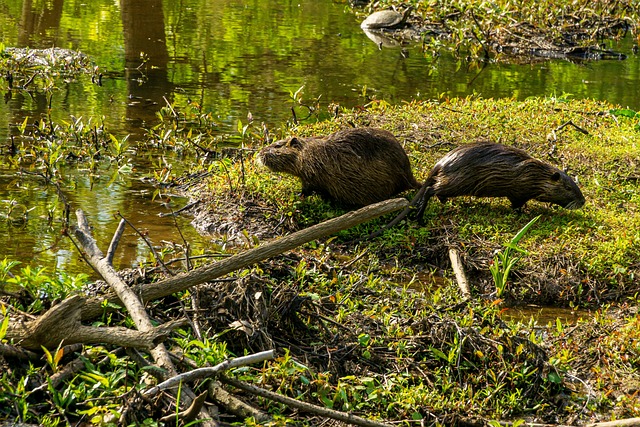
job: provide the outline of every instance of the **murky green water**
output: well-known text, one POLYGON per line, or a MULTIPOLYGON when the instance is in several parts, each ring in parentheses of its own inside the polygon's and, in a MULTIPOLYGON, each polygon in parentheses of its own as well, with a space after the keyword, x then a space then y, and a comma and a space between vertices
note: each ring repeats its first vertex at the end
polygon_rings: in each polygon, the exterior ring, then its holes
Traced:
MULTIPOLYGON (((380 49, 360 30, 359 19, 343 3, 326 0, 182 0, 93 1, 61 0, 0 0, 0 33, 5 46, 44 48, 56 46, 88 53, 104 75, 102 86, 91 84, 89 77, 58 83, 51 100, 53 120, 66 121, 72 116, 103 120, 109 130, 120 135, 132 134, 132 144, 141 138, 143 128, 155 124, 155 114, 167 101, 183 105, 191 99, 218 118, 220 132, 235 132, 237 122, 251 112, 255 120, 273 128, 291 119, 292 94, 304 85, 304 99, 320 98, 323 107, 334 101, 349 107, 364 104, 373 96, 395 103, 415 98, 427 99, 478 94, 485 97, 574 96, 608 100, 638 110, 640 106, 636 85, 640 78, 640 59, 631 53, 631 42, 608 46, 630 56, 626 61, 607 61, 576 64, 561 60, 528 65, 489 65, 483 68, 454 60, 445 54, 433 60, 422 54, 420 45, 408 46, 404 54, 398 49, 380 49)), ((83 270, 70 243, 59 236, 59 225, 47 223, 47 212, 57 200, 56 192, 36 179, 16 180, 16 171, 4 163, 0 170, 0 208, 5 212, 16 203, 31 210, 27 223, 0 221, 0 255, 66 270, 83 270)), ((106 186, 107 177, 93 185, 81 171, 67 190, 74 208, 86 209, 96 229, 105 230, 99 239, 104 247, 116 223, 112 213, 119 211, 135 223, 146 226, 153 241, 174 240, 177 234, 172 220, 156 216, 162 208, 152 197, 153 189, 138 179, 150 165, 139 164, 139 173, 106 186)), ((45 112, 49 101, 41 90, 14 91, 11 98, 0 104, 0 146, 6 146, 9 136, 27 116, 32 120, 45 112)), ((120 266, 131 265, 147 253, 135 236, 129 237, 127 249, 120 252, 120 266)))

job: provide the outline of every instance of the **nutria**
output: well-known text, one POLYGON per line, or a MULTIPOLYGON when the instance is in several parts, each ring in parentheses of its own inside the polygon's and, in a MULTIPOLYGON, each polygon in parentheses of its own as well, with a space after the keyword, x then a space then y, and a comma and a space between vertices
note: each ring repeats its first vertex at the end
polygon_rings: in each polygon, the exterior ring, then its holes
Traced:
POLYGON ((436 163, 422 187, 405 210, 382 229, 368 236, 369 238, 378 236, 384 230, 393 226, 405 217, 414 206, 418 205, 419 209, 416 216, 421 221, 428 200, 435 195, 441 202, 445 202, 448 198, 462 196, 491 197, 505 197, 509 199, 513 209, 520 209, 531 199, 556 204, 568 209, 577 209, 584 205, 585 199, 579 187, 566 173, 549 164, 534 158, 521 149, 490 142, 482 142, 458 147, 448 153, 436 163))
POLYGON ((257 157, 258 162, 275 172, 283 172, 299 177, 302 183, 302 193, 306 195, 315 192, 346 206, 362 206, 381 201, 409 189, 416 189, 421 187, 413 175, 408 157, 402 146, 390 132, 376 128, 362 127, 342 130, 324 137, 293 137, 278 141, 262 149, 257 157))

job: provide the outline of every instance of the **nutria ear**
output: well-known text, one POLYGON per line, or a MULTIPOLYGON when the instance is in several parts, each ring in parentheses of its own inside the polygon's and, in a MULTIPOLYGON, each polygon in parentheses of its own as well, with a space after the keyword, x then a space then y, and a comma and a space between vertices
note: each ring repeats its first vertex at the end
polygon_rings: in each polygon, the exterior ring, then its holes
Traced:
POLYGON ((298 149, 302 147, 302 144, 300 140, 296 137, 291 137, 288 143, 288 145, 292 148, 298 148, 298 149))
POLYGON ((553 181, 557 181, 560 180, 561 177, 559 172, 556 172, 552 174, 551 178, 553 181))

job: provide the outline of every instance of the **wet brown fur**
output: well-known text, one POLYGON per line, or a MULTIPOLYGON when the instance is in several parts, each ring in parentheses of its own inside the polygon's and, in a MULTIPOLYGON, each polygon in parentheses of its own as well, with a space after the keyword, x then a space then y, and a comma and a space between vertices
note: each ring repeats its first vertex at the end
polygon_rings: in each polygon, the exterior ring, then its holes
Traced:
POLYGON ((354 206, 362 206, 384 200, 406 190, 421 188, 411 172, 410 162, 402 146, 391 133, 381 129, 364 127, 342 130, 325 137, 293 137, 278 141, 262 149, 257 156, 257 160, 272 171, 286 173, 299 177, 302 183, 302 192, 307 195, 314 192, 345 205, 354 206))
POLYGON ((424 203, 434 194, 443 202, 452 197, 465 196, 488 197, 507 197, 515 210, 521 208, 530 200, 553 203, 569 209, 581 208, 586 203, 581 191, 574 181, 564 172, 553 166, 532 157, 521 149, 489 142, 460 146, 451 151, 436 163, 424 185, 431 190, 426 191, 424 203))
POLYGON ((421 221, 427 203, 431 197, 436 196, 442 203, 449 198, 463 196, 490 197, 507 197, 514 209, 520 209, 530 200, 553 203, 568 209, 577 209, 584 205, 585 199, 580 189, 567 174, 551 165, 534 158, 521 149, 490 142, 482 142, 458 147, 448 153, 436 163, 422 187, 405 210, 383 228, 367 237, 370 238, 378 236, 385 230, 397 224, 418 204, 417 218, 421 221))

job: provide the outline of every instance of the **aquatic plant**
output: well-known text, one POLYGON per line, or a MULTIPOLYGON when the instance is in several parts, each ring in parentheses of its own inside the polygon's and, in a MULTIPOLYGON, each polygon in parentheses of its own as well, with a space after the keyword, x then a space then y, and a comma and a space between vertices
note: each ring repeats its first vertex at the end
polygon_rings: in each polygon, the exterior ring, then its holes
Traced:
POLYGON ((518 246, 518 242, 522 239, 529 229, 540 217, 540 214, 528 222, 512 239, 505 247, 503 250, 497 252, 493 259, 493 260, 489 267, 496 287, 496 293, 497 297, 503 296, 507 286, 509 275, 512 269, 520 259, 519 257, 515 256, 514 252, 518 252, 525 255, 527 252, 518 246))

